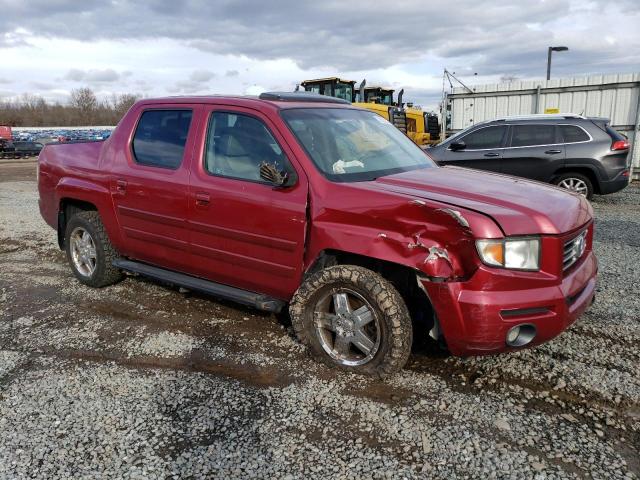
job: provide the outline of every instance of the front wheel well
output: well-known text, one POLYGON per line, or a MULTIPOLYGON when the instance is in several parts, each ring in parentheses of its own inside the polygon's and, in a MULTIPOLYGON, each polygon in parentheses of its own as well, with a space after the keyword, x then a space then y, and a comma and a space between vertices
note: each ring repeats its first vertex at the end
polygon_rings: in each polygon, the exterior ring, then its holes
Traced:
POLYGON ((434 311, 430 300, 425 292, 418 285, 418 278, 420 272, 407 266, 388 261, 353 253, 336 250, 323 250, 305 273, 305 277, 325 268, 336 265, 355 265, 374 271, 393 284, 400 294, 407 305, 415 327, 414 331, 418 332, 423 331, 427 332, 433 327, 434 311))
POLYGON ((587 177, 590 181, 593 187, 594 193, 600 194, 600 187, 598 178, 595 172, 591 169, 587 167, 572 167, 570 166, 561 168, 554 172, 551 182, 554 183, 556 179, 562 175, 569 173, 575 173, 583 175, 587 177))
POLYGON ((98 211, 97 207, 92 203, 70 198, 61 199, 58 211, 58 226, 57 230, 58 238, 58 245, 61 250, 63 250, 65 246, 65 232, 67 223, 72 216, 81 211, 98 211))

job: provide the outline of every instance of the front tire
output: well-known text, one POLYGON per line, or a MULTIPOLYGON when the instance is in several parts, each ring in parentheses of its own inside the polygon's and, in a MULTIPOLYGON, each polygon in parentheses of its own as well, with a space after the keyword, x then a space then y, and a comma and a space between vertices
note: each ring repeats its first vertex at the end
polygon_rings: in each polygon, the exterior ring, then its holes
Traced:
POLYGON ((363 267, 348 265, 339 265, 324 269, 314 274, 303 283, 293 297, 289 309, 293 327, 298 337, 315 358, 331 366, 355 372, 383 377, 401 370, 406 363, 410 354, 413 336, 411 319, 404 300, 392 284, 376 273, 363 267))
POLYGON ((591 201, 594 191, 593 184, 589 178, 582 174, 576 173, 565 173, 556 178, 553 183, 560 187, 584 196, 591 201))
POLYGON ((68 260, 74 274, 79 281, 86 285, 99 288, 113 284, 123 279, 123 273, 112 265, 113 260, 117 258, 118 254, 110 242, 99 215, 97 211, 80 211, 72 216, 67 223, 65 233, 65 248, 68 260))

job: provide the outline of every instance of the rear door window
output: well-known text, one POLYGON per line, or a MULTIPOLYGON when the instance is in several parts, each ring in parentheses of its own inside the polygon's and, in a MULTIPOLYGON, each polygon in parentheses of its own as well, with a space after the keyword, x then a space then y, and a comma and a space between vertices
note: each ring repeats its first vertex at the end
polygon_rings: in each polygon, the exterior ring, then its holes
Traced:
POLYGON ((545 145, 549 145, 557 143, 554 125, 512 125, 512 134, 511 147, 540 146, 545 145))
POLYGON ((466 146, 466 150, 477 149, 489 149, 498 148, 502 146, 503 139, 507 129, 506 126, 494 126, 482 128, 460 138, 460 141, 464 142, 466 146))
POLYGON ((143 112, 136 129, 133 141, 133 153, 135 160, 139 164, 172 169, 177 169, 182 162, 184 151, 192 116, 192 110, 150 110, 143 112))
POLYGON ((575 143, 589 141, 590 139, 589 135, 581 128, 577 126, 573 125, 560 125, 559 127, 565 144, 566 143, 575 143))

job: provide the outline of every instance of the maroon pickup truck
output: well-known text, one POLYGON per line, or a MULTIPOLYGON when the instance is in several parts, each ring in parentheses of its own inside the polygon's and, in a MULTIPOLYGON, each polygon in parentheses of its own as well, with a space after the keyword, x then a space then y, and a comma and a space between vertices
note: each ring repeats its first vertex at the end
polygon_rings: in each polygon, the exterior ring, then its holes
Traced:
POLYGON ((561 333, 585 311, 594 299, 597 264, 592 248, 593 230, 592 209, 585 198, 548 185, 507 176, 452 167, 441 168, 392 125, 375 114, 336 99, 305 93, 266 93, 257 98, 224 96, 143 100, 133 106, 107 141, 46 146, 39 157, 40 211, 47 223, 57 230, 59 247, 65 249, 75 277, 88 286, 102 287, 118 281, 128 271, 269 311, 288 309, 298 337, 318 359, 347 369, 381 375, 401 369, 409 357, 414 335, 431 335, 456 355, 475 355, 514 350, 544 342, 561 333))

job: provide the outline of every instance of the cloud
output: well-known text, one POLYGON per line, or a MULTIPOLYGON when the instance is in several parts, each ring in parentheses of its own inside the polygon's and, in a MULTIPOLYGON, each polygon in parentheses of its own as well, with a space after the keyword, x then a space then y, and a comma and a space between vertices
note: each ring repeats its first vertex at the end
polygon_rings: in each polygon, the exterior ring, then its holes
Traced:
POLYGON ((259 85, 253 85, 248 87, 247 87, 244 92, 245 96, 246 95, 258 96, 268 90, 264 87, 259 85))
POLYGON ((27 39, 29 36, 28 32, 27 32, 22 29, 0 29, 0 48, 13 48, 17 47, 30 45, 27 39))
POLYGON ((59 86, 52 83, 37 81, 33 81, 29 83, 31 86, 40 91, 45 91, 56 90, 59 86))
POLYGON ((216 77, 216 74, 210 71, 206 70, 194 70, 189 78, 191 82, 196 83, 202 83, 207 82, 212 79, 216 77))
MULTIPOLYGON (((259 85, 280 90, 291 89, 303 79, 336 75, 405 88, 405 100, 434 107, 441 97, 442 71, 446 66, 468 84, 494 83, 504 76, 516 76, 521 79, 544 77, 548 45, 567 45, 570 51, 554 54, 552 69, 553 77, 640 71, 640 3, 636 0, 605 1, 599 0, 505 0, 501 2, 478 2, 474 0, 403 0, 383 7, 364 0, 341 1, 305 2, 290 0, 258 3, 252 0, 116 1, 33 0, 4 2, 0 19, 0 48, 3 53, 3 77, 55 84, 67 91, 86 84, 98 91, 135 89, 149 95, 209 93, 242 93, 247 86, 259 85)), ((18 95, 36 87, 28 82, 11 82, 18 95)))
POLYGON ((594 62, 614 67, 624 52, 634 52, 633 61, 640 64, 640 40, 637 34, 640 6, 637 1, 625 0, 621 2, 564 0, 541 0, 492 2, 433 0, 407 0, 381 8, 373 8, 368 0, 352 0, 347 10, 343 1, 311 2, 284 0, 275 5, 269 2, 257 3, 252 0, 222 0, 214 2, 191 0, 180 2, 161 0, 147 4, 129 0, 114 2, 56 0, 53 6, 42 0, 27 2, 6 2, 0 22, 0 31, 10 32, 17 27, 46 36, 85 40, 170 38, 207 52, 266 60, 290 58, 303 69, 331 68, 341 72, 383 68, 394 65, 421 62, 430 57, 489 73, 501 73, 515 63, 512 58, 519 56, 523 62, 531 61, 527 71, 533 73, 534 60, 543 59, 549 42, 566 41, 578 63, 594 62), (601 38, 626 37, 625 48, 607 48, 601 38))
POLYGON ((201 82, 195 82, 188 80, 185 81, 179 81, 174 84, 174 86, 167 88, 167 92, 171 94, 179 93, 186 94, 204 94, 206 89, 201 82))
POLYGON ((121 77, 116 71, 110 68, 105 69, 86 70, 74 69, 70 69, 63 78, 75 82, 83 82, 91 84, 110 83, 118 81, 121 77))

